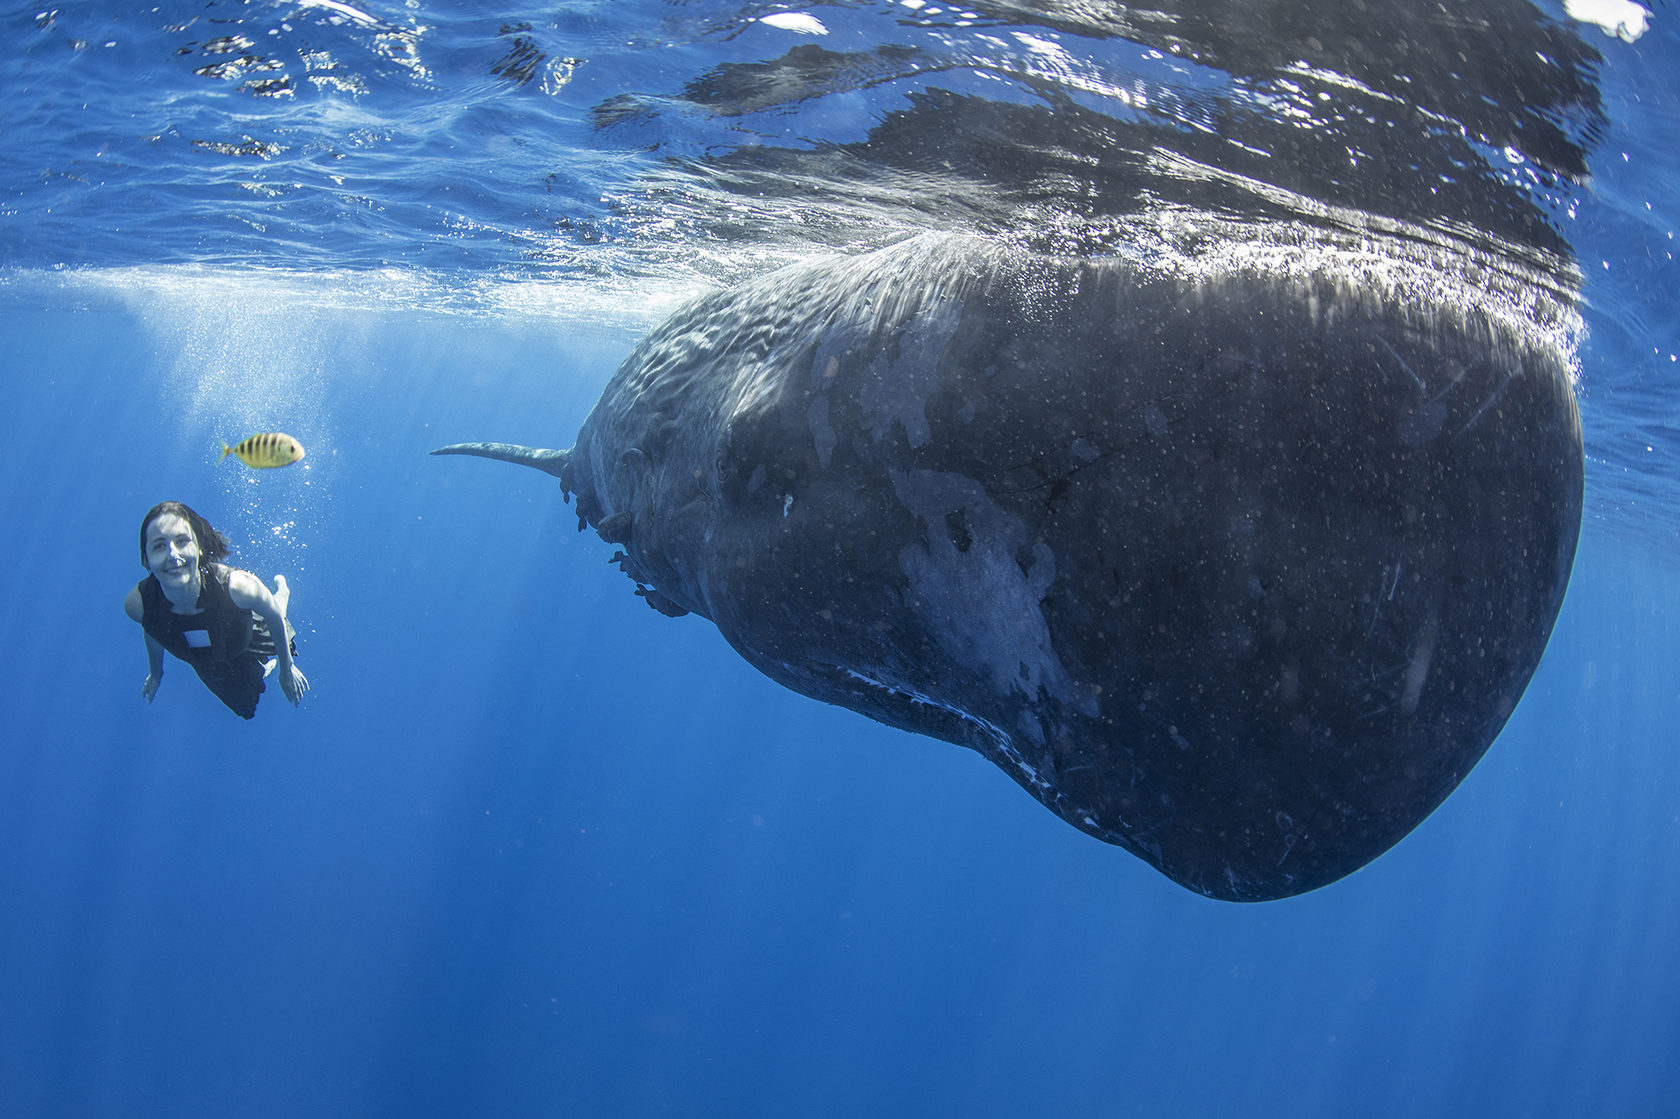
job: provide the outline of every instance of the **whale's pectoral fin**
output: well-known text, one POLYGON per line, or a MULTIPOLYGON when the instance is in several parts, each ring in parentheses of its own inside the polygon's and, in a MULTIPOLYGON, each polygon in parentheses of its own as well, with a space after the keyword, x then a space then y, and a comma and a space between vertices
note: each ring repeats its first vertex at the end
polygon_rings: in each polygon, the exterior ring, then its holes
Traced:
POLYGON ((635 593, 646 601, 651 608, 668 617, 675 618, 687 615, 691 612, 678 604, 658 590, 638 583, 636 587, 635 593))
POLYGON ((432 455, 467 455, 487 458, 529 466, 543 471, 560 479, 569 491, 569 466, 570 450, 535 448, 514 444, 487 442, 453 444, 433 450, 432 455))

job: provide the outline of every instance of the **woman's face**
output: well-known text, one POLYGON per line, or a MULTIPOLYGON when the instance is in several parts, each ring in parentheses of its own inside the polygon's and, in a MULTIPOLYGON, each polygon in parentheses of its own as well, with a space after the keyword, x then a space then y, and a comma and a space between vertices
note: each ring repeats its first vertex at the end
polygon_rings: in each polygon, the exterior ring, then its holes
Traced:
POLYGON ((166 590, 174 587, 185 588, 198 579, 199 547, 191 528, 185 518, 175 514, 166 513, 159 516, 148 525, 146 537, 146 555, 147 567, 166 590))

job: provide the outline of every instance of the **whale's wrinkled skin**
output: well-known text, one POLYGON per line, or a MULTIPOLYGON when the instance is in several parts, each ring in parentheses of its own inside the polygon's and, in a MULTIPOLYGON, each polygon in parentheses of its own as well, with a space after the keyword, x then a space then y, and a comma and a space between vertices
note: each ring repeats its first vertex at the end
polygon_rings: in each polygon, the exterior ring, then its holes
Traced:
POLYGON ((479 443, 443 449, 533 464, 558 476, 652 606, 706 616, 754 666, 788 687, 890 724, 976 748, 1071 825, 1135 853, 1187 888, 1217 898, 1260 901, 1314 889, 1361 867, 1407 834, 1464 778, 1502 727, 1538 664, 1566 588, 1581 517, 1583 450, 1567 347, 1450 268, 1348 250, 1215 251, 1169 261, 1040 257, 957 237, 924 237, 867 256, 799 265, 691 303, 650 334, 617 371, 568 452, 479 443))

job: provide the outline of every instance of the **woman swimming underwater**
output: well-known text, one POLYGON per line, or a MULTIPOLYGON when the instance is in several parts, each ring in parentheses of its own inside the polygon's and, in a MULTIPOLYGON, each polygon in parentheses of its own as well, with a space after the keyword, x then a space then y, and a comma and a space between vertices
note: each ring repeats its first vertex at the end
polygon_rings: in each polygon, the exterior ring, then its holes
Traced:
POLYGON ((164 650, 193 667, 206 686, 234 712, 247 719, 252 718, 268 672, 274 670, 285 697, 296 706, 310 685, 294 662, 294 632, 286 618, 290 590, 283 576, 276 575, 273 593, 254 574, 217 562, 229 555, 228 541, 203 518, 184 504, 165 501, 150 509, 141 523, 141 559, 149 573, 125 598, 125 613, 143 627, 150 670, 142 694, 150 704, 162 679, 164 650))

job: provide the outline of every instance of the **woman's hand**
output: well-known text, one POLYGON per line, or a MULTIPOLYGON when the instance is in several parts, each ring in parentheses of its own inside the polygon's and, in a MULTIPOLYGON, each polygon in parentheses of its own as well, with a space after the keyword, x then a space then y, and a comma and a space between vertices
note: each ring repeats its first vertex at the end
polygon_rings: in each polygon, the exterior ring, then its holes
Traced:
POLYGON ((291 665, 289 674, 283 671, 280 674, 280 686, 287 699, 295 706, 299 705, 303 694, 308 691, 309 685, 306 677, 295 665, 291 665))
POLYGON ((147 703, 151 703, 161 682, 161 671, 148 674, 143 687, 143 697, 147 703))

